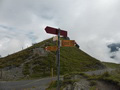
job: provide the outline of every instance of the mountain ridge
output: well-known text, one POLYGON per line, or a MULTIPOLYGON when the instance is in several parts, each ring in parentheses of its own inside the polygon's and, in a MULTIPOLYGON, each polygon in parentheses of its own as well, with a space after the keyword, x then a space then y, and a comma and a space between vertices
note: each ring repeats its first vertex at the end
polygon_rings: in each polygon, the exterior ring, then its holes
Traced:
MULTIPOLYGON (((52 75, 51 74, 51 68, 53 68, 53 72, 55 76, 56 74, 56 52, 51 52, 47 51, 46 52, 44 48, 47 46, 53 46, 57 45, 57 42, 54 42, 51 37, 50 39, 45 40, 39 43, 37 43, 32 46, 25 49, 21 51, 8 56, 3 58, 0 58, 0 67, 3 71, 2 74, 4 74, 0 77, 10 79, 16 78, 15 79, 26 77, 25 78, 31 77, 30 78, 44 77, 52 75)), ((79 72, 92 70, 101 69, 105 68, 105 66, 98 60, 92 57, 84 52, 77 47, 79 46, 74 46, 76 47, 61 47, 60 53, 60 63, 61 67, 60 69, 61 75, 71 72, 79 72)), ((67 38, 63 38, 63 37, 60 39, 69 39, 67 38)))

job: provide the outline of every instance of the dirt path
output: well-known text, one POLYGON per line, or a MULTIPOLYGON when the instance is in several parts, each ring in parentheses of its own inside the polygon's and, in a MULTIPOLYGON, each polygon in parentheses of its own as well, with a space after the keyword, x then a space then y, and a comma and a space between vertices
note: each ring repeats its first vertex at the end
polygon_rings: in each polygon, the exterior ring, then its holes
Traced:
POLYGON ((56 80, 56 77, 52 78, 46 78, 34 80, 30 80, 16 81, 0 81, 0 90, 45 90, 46 87, 47 89, 49 82, 50 84, 51 80, 56 80))

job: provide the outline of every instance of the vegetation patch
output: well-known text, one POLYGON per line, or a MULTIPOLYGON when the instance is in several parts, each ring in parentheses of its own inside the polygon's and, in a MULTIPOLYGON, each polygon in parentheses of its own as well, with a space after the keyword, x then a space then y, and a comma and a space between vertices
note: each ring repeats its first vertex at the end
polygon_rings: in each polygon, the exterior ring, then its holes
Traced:
POLYGON ((88 77, 88 80, 101 80, 106 82, 109 83, 113 84, 119 87, 120 87, 120 70, 117 70, 111 73, 107 72, 106 72, 101 75, 92 75, 88 77))
POLYGON ((90 90, 96 90, 96 86, 92 86, 91 88, 90 86, 90 90))
POLYGON ((120 68, 120 64, 113 63, 107 62, 102 62, 107 68, 111 68, 115 69, 120 68))
POLYGON ((95 80, 91 80, 93 81, 90 81, 90 86, 95 86, 97 84, 95 80))
MULTIPOLYGON (((63 80, 65 81, 60 81, 60 90, 64 90, 62 89, 68 85, 72 85, 76 82, 78 81, 74 80, 63 80)), ((49 85, 49 87, 45 90, 56 90, 57 88, 57 81, 52 81, 49 85)))

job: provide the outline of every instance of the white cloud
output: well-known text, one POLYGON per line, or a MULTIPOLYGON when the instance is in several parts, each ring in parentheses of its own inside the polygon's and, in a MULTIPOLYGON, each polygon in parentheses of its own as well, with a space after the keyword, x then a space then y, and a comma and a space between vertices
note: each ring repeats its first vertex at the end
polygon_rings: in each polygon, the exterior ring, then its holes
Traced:
POLYGON ((120 19, 120 5, 119 7, 120 1, 118 0, 56 0, 25 0, 1 0, 0 5, 0 25, 6 26, 8 27, 12 27, 12 29, 10 28, 4 28, 0 26, 0 52, 3 56, 13 52, 17 50, 19 50, 24 46, 29 45, 33 42, 38 42, 50 37, 54 35, 49 35, 45 33, 44 28, 47 26, 59 27, 62 29, 68 30, 68 34, 70 38, 76 40, 79 44, 80 45, 82 50, 84 50, 91 55, 103 61, 105 61, 120 62, 112 59, 110 59, 109 47, 108 49, 106 44, 114 42, 119 42, 120 38, 120 31, 119 33, 120 25, 119 27, 120 19), (9 49, 10 47, 14 49, 9 49), (3 50, 3 46, 5 46, 4 48, 3 50), (10 43, 9 45, 7 44, 10 43))

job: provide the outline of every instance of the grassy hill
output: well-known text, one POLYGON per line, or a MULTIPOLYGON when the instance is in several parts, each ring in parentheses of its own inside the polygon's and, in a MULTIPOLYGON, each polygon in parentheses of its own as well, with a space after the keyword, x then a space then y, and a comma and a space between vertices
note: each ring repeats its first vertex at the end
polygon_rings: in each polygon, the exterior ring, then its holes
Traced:
MULTIPOLYGON (((54 75, 56 75, 56 52, 48 52, 43 49, 47 46, 52 46, 57 45, 57 42, 53 42, 51 37, 50 39, 42 41, 42 42, 35 44, 28 48, 21 51, 7 56, 8 57, 0 58, 0 68, 4 70, 13 70, 15 68, 20 68, 22 70, 22 74, 25 76, 29 75, 31 77, 41 77, 50 76, 51 72, 51 68, 53 68, 54 72, 54 75), (38 53, 38 54, 34 52, 36 48, 37 49, 40 48, 43 53, 41 54, 38 53), (5 69, 8 68, 10 69, 5 69)), ((77 72, 93 70, 105 68, 105 66, 98 60, 90 56, 78 48, 76 47, 61 47, 60 56, 60 72, 61 74, 65 74, 71 72, 77 72)), ((60 38, 63 39, 65 38, 60 38)), ((18 73, 13 73, 16 74, 18 73)))

